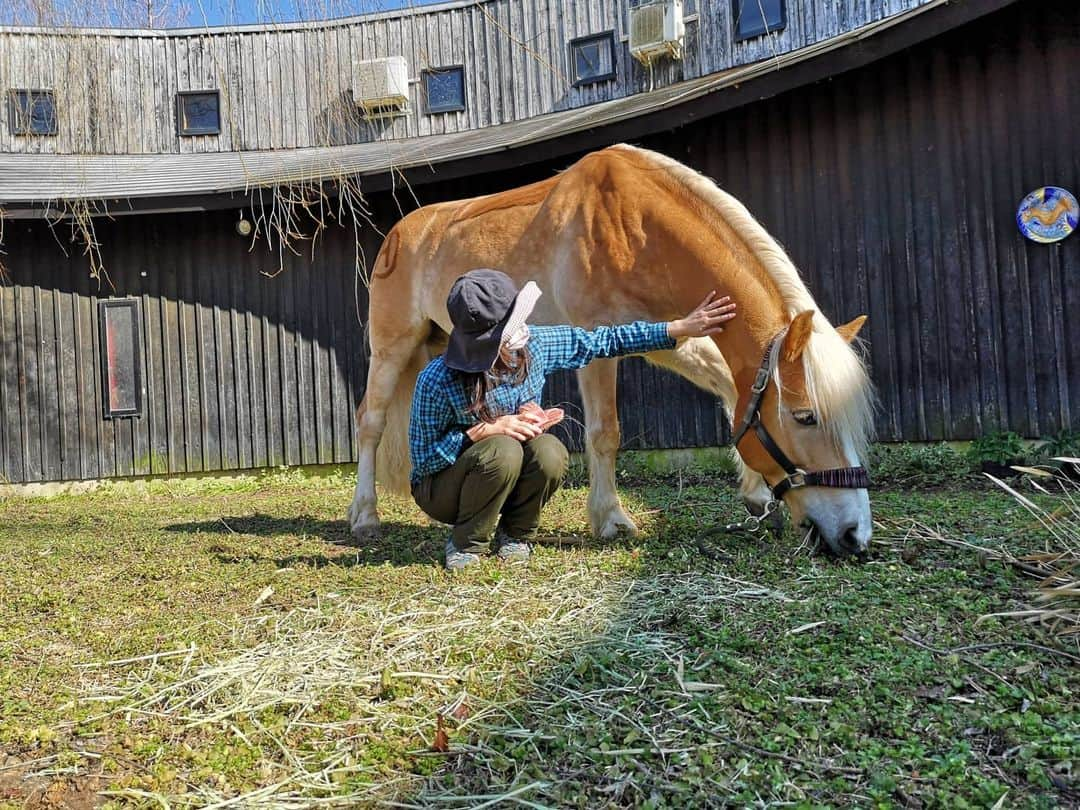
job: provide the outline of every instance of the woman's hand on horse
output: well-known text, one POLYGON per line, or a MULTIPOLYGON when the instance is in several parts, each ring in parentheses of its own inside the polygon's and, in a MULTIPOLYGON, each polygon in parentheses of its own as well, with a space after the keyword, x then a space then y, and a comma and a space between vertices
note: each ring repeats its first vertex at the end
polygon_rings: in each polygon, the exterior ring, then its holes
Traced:
POLYGON ((723 324, 736 316, 736 305, 729 296, 717 297, 713 290, 695 309, 682 319, 669 322, 668 333, 671 338, 698 337, 722 333, 723 324))
POLYGON ((481 422, 468 429, 467 434, 474 443, 490 437, 500 435, 505 435, 520 441, 528 441, 540 435, 543 431, 532 418, 519 414, 509 414, 497 418, 491 422, 481 422))

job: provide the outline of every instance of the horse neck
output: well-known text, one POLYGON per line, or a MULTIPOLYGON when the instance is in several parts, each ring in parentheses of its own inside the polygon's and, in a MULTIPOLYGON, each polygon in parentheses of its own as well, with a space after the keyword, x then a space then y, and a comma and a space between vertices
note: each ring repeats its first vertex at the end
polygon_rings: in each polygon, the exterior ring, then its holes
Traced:
MULTIPOLYGON (((737 382, 746 377, 752 382, 769 342, 789 324, 791 317, 778 285, 760 257, 748 244, 737 244, 732 232, 738 227, 726 221, 719 222, 702 214, 693 227, 689 227, 684 216, 674 220, 660 218, 666 238, 658 241, 664 244, 670 261, 667 266, 681 268, 667 279, 672 291, 676 293, 676 304, 688 312, 712 289, 719 295, 730 295, 738 306, 737 317, 725 324, 723 333, 713 337, 737 382), (698 234, 709 234, 704 238, 686 239, 688 230, 698 234), (685 267, 701 268, 701 275, 685 273, 685 267)), ((708 201, 701 200, 703 210, 714 210, 708 201)), ((670 179, 672 185, 686 191, 676 179, 670 179)))
MULTIPOLYGON (((718 272, 708 280, 706 290, 715 289, 718 295, 731 295, 738 307, 736 317, 725 324, 723 333, 714 336, 714 340, 724 356, 741 392, 749 387, 761 363, 765 351, 771 340, 784 329, 790 319, 775 287, 761 276, 749 271, 736 268, 733 273, 718 272)), ((687 288, 683 303, 687 312, 700 301, 699 290, 687 288)))

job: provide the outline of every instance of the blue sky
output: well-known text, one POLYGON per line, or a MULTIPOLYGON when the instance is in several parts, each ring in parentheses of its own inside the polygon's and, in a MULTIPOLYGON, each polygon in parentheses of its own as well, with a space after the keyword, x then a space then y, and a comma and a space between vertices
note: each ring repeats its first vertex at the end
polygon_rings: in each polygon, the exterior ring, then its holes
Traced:
POLYGON ((191 7, 191 22, 196 25, 207 23, 211 25, 240 24, 267 22, 284 22, 300 20, 323 19, 430 4, 446 0, 185 0, 191 7))
POLYGON ((0 0, 0 25, 72 25, 84 27, 165 27, 212 26, 259 23, 284 23, 302 20, 318 20, 432 4, 443 0, 0 0))

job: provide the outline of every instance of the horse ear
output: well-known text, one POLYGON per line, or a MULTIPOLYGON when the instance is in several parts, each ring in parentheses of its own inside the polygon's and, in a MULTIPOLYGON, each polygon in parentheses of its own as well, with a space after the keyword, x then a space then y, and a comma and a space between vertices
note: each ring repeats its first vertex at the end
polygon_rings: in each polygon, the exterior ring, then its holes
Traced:
POLYGON ((848 323, 840 326, 836 327, 836 331, 846 342, 850 344, 858 334, 865 323, 868 316, 864 315, 860 315, 848 323))
POLYGON ((787 362, 792 362, 798 359, 805 349, 809 341, 813 327, 814 310, 807 310, 798 314, 793 320, 788 329, 782 348, 782 356, 787 362))

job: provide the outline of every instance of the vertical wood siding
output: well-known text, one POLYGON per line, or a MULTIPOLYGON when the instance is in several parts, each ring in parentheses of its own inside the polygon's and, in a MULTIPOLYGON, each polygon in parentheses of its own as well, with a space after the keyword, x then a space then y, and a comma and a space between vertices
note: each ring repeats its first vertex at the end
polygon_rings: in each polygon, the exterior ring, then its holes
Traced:
POLYGON ((486 0, 438 10, 419 9, 311 26, 205 30, 192 33, 118 32, 63 35, 0 29, 0 88, 54 88, 60 129, 56 137, 12 136, 6 103, 0 106, 0 151, 75 154, 183 153, 325 146, 462 131, 600 102, 775 56, 921 5, 928 0, 788 0, 788 26, 779 33, 734 43, 729 0, 685 4, 688 16, 684 59, 657 62, 651 73, 629 55, 627 0, 486 0), (412 83, 409 113, 391 121, 362 120, 351 93, 353 61, 404 54, 413 80, 429 67, 465 65, 466 110, 428 115, 421 98, 422 84, 412 83), (615 33, 616 79, 574 88, 568 42, 577 37, 607 31, 615 33), (179 90, 220 89, 221 134, 179 138, 176 127, 174 98, 179 90))
POLYGON ((969 439, 993 429, 1013 429, 1030 438, 1080 426, 1080 287, 1070 282, 1080 275, 1080 238, 1074 236, 1054 245, 1038 245, 1020 236, 1014 214, 1023 195, 1047 183, 1080 191, 1080 156, 1071 137, 1080 127, 1080 84, 1067 82, 1068 66, 1080 63, 1080 6, 1060 1, 1042 7, 1046 13, 1035 18, 1018 5, 868 67, 643 142, 697 168, 743 202, 788 251, 826 315, 837 324, 865 312, 874 379, 881 395, 878 435, 885 440, 969 439))
MULTIPOLYGON (((352 246, 343 231, 321 244, 315 264, 305 256, 288 258, 285 271, 272 278, 263 273, 276 268, 276 259, 260 252, 248 253, 246 241, 233 233, 234 211, 211 214, 129 218, 100 224, 115 292, 90 282, 80 259, 65 260, 47 228, 40 223, 8 225, 16 283, 0 288, 0 474, 8 481, 60 480, 338 462, 354 459, 353 414, 366 373, 362 328, 355 313, 366 311, 366 290, 352 281, 352 246), (96 301, 112 295, 136 297, 140 307, 145 412, 138 418, 102 419, 101 366, 96 301)), ((373 234, 367 250, 377 249, 373 234)))
MULTIPOLYGON (((1028 242, 1015 230, 1014 211, 1023 194, 1047 182, 1080 189, 1080 156, 1070 138, 1080 127, 1080 88, 1067 77, 1080 58, 1076 36, 1080 9, 1061 0, 1035 18, 1017 5, 909 51, 833 79, 656 137, 643 143, 704 171, 741 200, 787 248, 825 312, 836 324, 864 312, 873 374, 880 396, 878 435, 885 440, 967 439, 1000 427, 1037 437, 1080 425, 1080 323, 1080 236, 1049 247, 1028 242)), ((367 367, 354 298, 351 232, 332 228, 314 254, 289 258, 284 273, 270 278, 277 261, 234 235, 235 212, 129 217, 99 223, 99 232, 117 294, 138 296, 142 311, 146 412, 138 419, 103 420, 96 302, 101 292, 88 279, 82 258, 65 259, 42 223, 8 222, 5 243, 14 283, 0 288, 0 472, 9 482, 69 479, 354 460, 353 411, 361 395, 367 367)), ((620 411, 625 447, 637 448, 712 446, 728 440, 717 403, 684 382, 635 360, 620 364, 620 411)), ((472 196, 549 176, 571 160, 416 187, 421 203, 472 196)), ((564 374, 551 382, 546 397, 581 418, 574 379, 564 374)), ((392 198, 378 194, 369 201, 384 232, 399 214, 392 198)), ((362 249, 373 258, 379 237, 367 228, 362 249)), ((568 439, 580 448, 581 428, 570 424, 568 439)))

